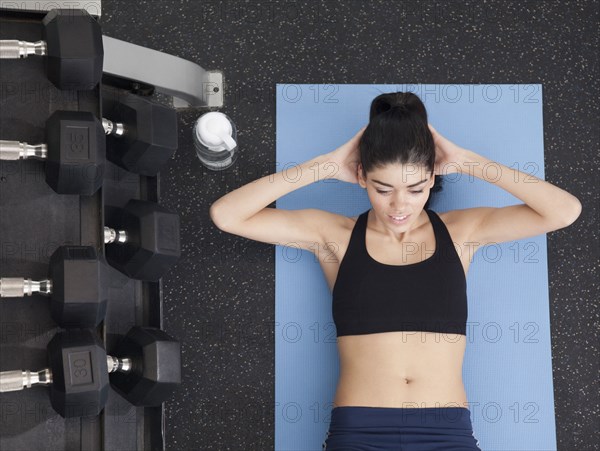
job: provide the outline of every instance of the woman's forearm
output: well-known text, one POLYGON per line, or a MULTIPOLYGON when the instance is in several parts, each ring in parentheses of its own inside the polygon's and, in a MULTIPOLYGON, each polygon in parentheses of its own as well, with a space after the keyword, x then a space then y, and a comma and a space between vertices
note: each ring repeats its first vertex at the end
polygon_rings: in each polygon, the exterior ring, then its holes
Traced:
POLYGON ((279 172, 265 176, 249 183, 225 195, 213 203, 210 209, 210 217, 219 228, 225 228, 231 224, 237 224, 248 219, 278 199, 298 189, 320 180, 335 178, 338 169, 337 165, 327 153, 318 156, 299 165, 291 165, 287 168, 279 172))
POLYGON ((461 163, 461 172, 481 179, 491 183, 507 191, 522 201, 542 216, 553 220, 559 223, 574 222, 581 212, 581 203, 576 197, 564 190, 532 175, 508 167, 469 150, 464 151, 461 163))

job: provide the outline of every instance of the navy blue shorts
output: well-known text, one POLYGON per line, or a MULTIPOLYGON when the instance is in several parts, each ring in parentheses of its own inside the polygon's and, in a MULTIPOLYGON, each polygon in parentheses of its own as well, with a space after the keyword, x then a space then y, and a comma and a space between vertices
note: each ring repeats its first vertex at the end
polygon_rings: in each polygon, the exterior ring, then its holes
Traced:
POLYGON ((352 406, 340 406, 332 409, 330 424, 326 440, 322 443, 323 450, 332 451, 384 450, 405 451, 467 451, 472 450, 481 451, 478 440, 474 436, 469 409, 464 407, 412 408, 399 408, 352 406))

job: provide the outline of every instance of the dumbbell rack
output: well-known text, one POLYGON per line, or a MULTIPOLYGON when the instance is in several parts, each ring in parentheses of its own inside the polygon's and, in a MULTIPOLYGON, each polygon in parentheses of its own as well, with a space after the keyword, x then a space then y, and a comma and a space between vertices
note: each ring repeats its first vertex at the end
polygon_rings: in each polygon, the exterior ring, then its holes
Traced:
MULTIPOLYGON (((25 276, 39 280, 46 279, 49 257, 57 247, 65 244, 92 245, 104 256, 104 216, 110 214, 111 209, 123 207, 130 198, 159 202, 159 178, 135 175, 107 162, 103 186, 94 196, 61 195, 54 192, 45 182, 42 162, 32 160, 0 161, 0 266, 3 277, 25 276)), ((51 408, 47 390, 42 388, 0 394, 0 449, 18 450, 73 449, 89 450, 164 449, 164 407, 140 408, 133 407, 111 389, 108 402, 102 414, 96 418, 62 418, 51 408)), ((97 86, 93 91, 60 91, 46 79, 43 68, 44 60, 40 58, 9 66, 0 59, 0 138, 44 143, 45 120, 56 110, 72 110, 89 111, 102 118, 102 92, 111 92, 110 88, 97 86)), ((9 301, 0 301, 0 370, 19 368, 41 369, 47 367, 45 347, 59 329, 51 319, 47 301, 35 296, 9 301)), ((108 353, 133 324, 160 328, 162 324, 162 283, 134 281, 114 269, 109 268, 109 302, 106 320, 98 329, 108 353)), ((10 13, 3 11, 0 15, 0 39, 9 39, 17 35, 22 40, 37 41, 42 37, 41 15, 25 13, 10 13)))

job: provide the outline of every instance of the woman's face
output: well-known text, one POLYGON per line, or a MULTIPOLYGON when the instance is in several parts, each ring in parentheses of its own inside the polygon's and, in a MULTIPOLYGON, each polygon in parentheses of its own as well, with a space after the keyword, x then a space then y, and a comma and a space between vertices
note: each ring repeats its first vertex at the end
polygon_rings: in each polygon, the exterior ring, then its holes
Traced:
POLYGON ((362 175, 362 165, 358 163, 358 177, 360 186, 366 189, 374 211, 378 219, 390 232, 400 232, 412 229, 421 213, 435 181, 433 174, 423 166, 407 165, 396 165, 390 164, 380 169, 375 169, 368 173, 366 181, 362 175), (402 221, 395 221, 389 216, 405 216, 409 216, 402 221))

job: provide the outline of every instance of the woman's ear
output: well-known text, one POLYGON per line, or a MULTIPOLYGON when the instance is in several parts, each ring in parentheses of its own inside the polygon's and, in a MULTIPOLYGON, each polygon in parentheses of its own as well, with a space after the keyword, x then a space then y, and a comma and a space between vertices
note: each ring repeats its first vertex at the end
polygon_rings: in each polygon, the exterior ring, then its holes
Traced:
POLYGON ((433 187, 435 183, 435 175, 433 170, 430 174, 430 180, 428 181, 429 189, 433 188, 433 187))
POLYGON ((362 188, 366 188, 366 182, 363 177, 362 174, 362 164, 359 162, 357 165, 357 179, 359 184, 362 188))

